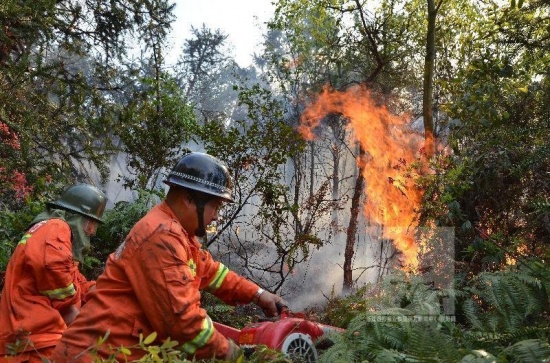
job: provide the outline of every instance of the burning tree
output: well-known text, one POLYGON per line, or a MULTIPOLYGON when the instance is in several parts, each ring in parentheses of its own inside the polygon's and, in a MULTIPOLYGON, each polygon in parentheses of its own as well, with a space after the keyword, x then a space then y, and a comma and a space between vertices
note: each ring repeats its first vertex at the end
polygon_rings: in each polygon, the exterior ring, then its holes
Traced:
MULTIPOLYGON (((349 120, 348 125, 356 142, 359 146, 360 154, 357 158, 360 182, 355 185, 363 185, 367 200, 362 210, 369 222, 383 227, 385 237, 391 240, 402 255, 401 263, 409 268, 414 269, 418 267, 418 245, 413 241, 417 225, 415 216, 422 200, 422 191, 415 182, 416 173, 421 165, 423 138, 408 127, 407 118, 394 115, 385 107, 377 105, 365 87, 353 87, 345 91, 336 91, 326 88, 307 108, 302 116, 302 124, 299 129, 304 137, 311 140, 315 137, 312 131, 326 115, 336 113, 349 120)), ((351 288, 352 283, 350 255, 355 243, 354 234, 348 233, 344 270, 344 287, 351 288)), ((354 202, 358 204, 358 199, 354 197, 354 202)), ((356 228, 351 223, 349 228, 356 228)))

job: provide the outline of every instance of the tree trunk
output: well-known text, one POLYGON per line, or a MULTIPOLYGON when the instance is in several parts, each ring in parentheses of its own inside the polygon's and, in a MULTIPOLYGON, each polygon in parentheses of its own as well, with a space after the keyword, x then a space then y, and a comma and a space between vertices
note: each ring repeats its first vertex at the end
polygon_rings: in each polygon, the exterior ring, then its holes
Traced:
POLYGON ((434 0, 427 0, 428 8, 428 26, 426 42, 426 49, 424 70, 423 93, 423 113, 425 137, 425 150, 427 158, 429 158, 435 153, 434 144, 434 131, 433 108, 433 82, 435 62, 435 30, 436 18, 439 6, 436 7, 434 0))
POLYGON ((358 174, 355 185, 350 214, 350 222, 348 226, 345 249, 343 271, 344 269, 343 292, 345 293, 351 291, 353 284, 353 278, 352 263, 354 252, 356 233, 357 232, 358 218, 360 207, 359 205, 361 196, 364 189, 364 180, 363 171, 364 167, 363 162, 365 154, 364 148, 360 147, 358 159, 359 161, 359 167, 358 174))
MULTIPOLYGON (((340 152, 339 145, 336 144, 336 140, 333 143, 333 149, 332 153, 333 159, 332 187, 332 200, 335 201, 339 199, 339 174, 340 156, 340 152)), ((338 204, 334 203, 332 210, 331 222, 332 226, 331 230, 334 237, 336 237, 338 233, 338 227, 339 219, 338 217, 339 213, 338 204)))

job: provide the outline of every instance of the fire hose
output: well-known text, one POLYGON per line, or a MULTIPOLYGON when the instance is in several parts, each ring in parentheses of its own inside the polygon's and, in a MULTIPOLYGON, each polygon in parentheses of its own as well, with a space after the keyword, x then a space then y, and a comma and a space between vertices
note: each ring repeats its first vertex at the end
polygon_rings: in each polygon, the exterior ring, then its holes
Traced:
POLYGON ((248 324, 243 329, 239 329, 215 322, 214 324, 217 330, 227 338, 231 339, 244 348, 252 348, 259 345, 264 345, 271 349, 279 351, 286 355, 294 362, 299 362, 316 363, 318 360, 318 350, 326 349, 332 344, 325 334, 332 332, 339 333, 346 331, 340 328, 318 323, 307 319, 304 313, 292 313, 287 306, 278 305, 279 317, 274 320, 268 319, 248 324))

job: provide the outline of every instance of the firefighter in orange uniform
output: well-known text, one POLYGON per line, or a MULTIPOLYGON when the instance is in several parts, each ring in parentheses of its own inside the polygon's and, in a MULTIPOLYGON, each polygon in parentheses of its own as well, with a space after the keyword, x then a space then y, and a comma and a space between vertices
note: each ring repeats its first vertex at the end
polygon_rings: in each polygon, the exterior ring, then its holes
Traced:
POLYGON ((67 189, 57 200, 47 203, 47 209, 36 217, 15 248, 7 267, 4 286, 0 300, 0 362, 42 362, 42 357, 48 358, 66 328, 75 318, 85 300, 86 293, 95 285, 95 281, 88 281, 80 272, 78 266, 83 260, 83 254, 90 245, 90 236, 94 234, 106 204, 106 196, 94 186, 79 183, 67 189))
MULTIPOLYGON (((102 337, 109 333, 105 343, 96 348, 99 358, 107 358, 117 348, 123 346, 130 349, 132 355, 125 357, 129 361, 138 359, 146 353, 133 347, 138 344, 140 334, 145 337, 156 331, 158 344, 169 338, 178 342, 178 348, 190 359, 216 358, 229 359, 237 355, 239 348, 215 329, 210 318, 200 304, 200 290, 206 289, 227 303, 235 305, 255 302, 269 316, 277 315, 276 303, 283 301, 280 297, 265 291, 213 259, 209 252, 202 248, 197 238, 206 235, 205 226, 218 218, 218 211, 224 202, 233 202, 230 175, 226 165, 208 154, 194 152, 184 155, 170 173, 165 183, 170 186, 165 200, 151 209, 132 229, 121 245, 109 257, 104 271, 97 281, 97 287, 90 295, 88 301, 75 321, 65 332, 52 357, 54 362, 91 362, 94 358, 90 351, 102 337)), ((121 353, 116 359, 125 360, 121 353)))

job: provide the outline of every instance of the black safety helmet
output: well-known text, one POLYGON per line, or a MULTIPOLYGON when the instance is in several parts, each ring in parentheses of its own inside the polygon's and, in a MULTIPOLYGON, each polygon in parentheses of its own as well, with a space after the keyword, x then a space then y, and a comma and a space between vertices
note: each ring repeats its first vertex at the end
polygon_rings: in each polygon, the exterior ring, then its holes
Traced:
POLYGON ((231 176, 227 167, 224 163, 212 156, 204 153, 196 152, 192 152, 183 156, 174 167, 164 182, 171 186, 178 186, 197 191, 212 196, 219 197, 228 202, 234 202, 232 192, 231 176))
POLYGON ((196 152, 192 152, 183 156, 169 174, 167 178, 164 182, 168 185, 182 187, 188 190, 190 195, 197 207, 198 227, 194 234, 199 237, 204 237, 206 234, 203 215, 205 205, 213 198, 218 197, 228 202, 234 202, 232 192, 232 186, 230 174, 227 167, 224 163, 212 156, 204 153, 196 152))
POLYGON ((78 184, 70 187, 66 190, 63 193, 57 200, 45 203, 50 207, 58 208, 78 213, 99 222, 103 222, 102 215, 106 205, 107 199, 104 193, 94 186, 86 184, 78 184))

